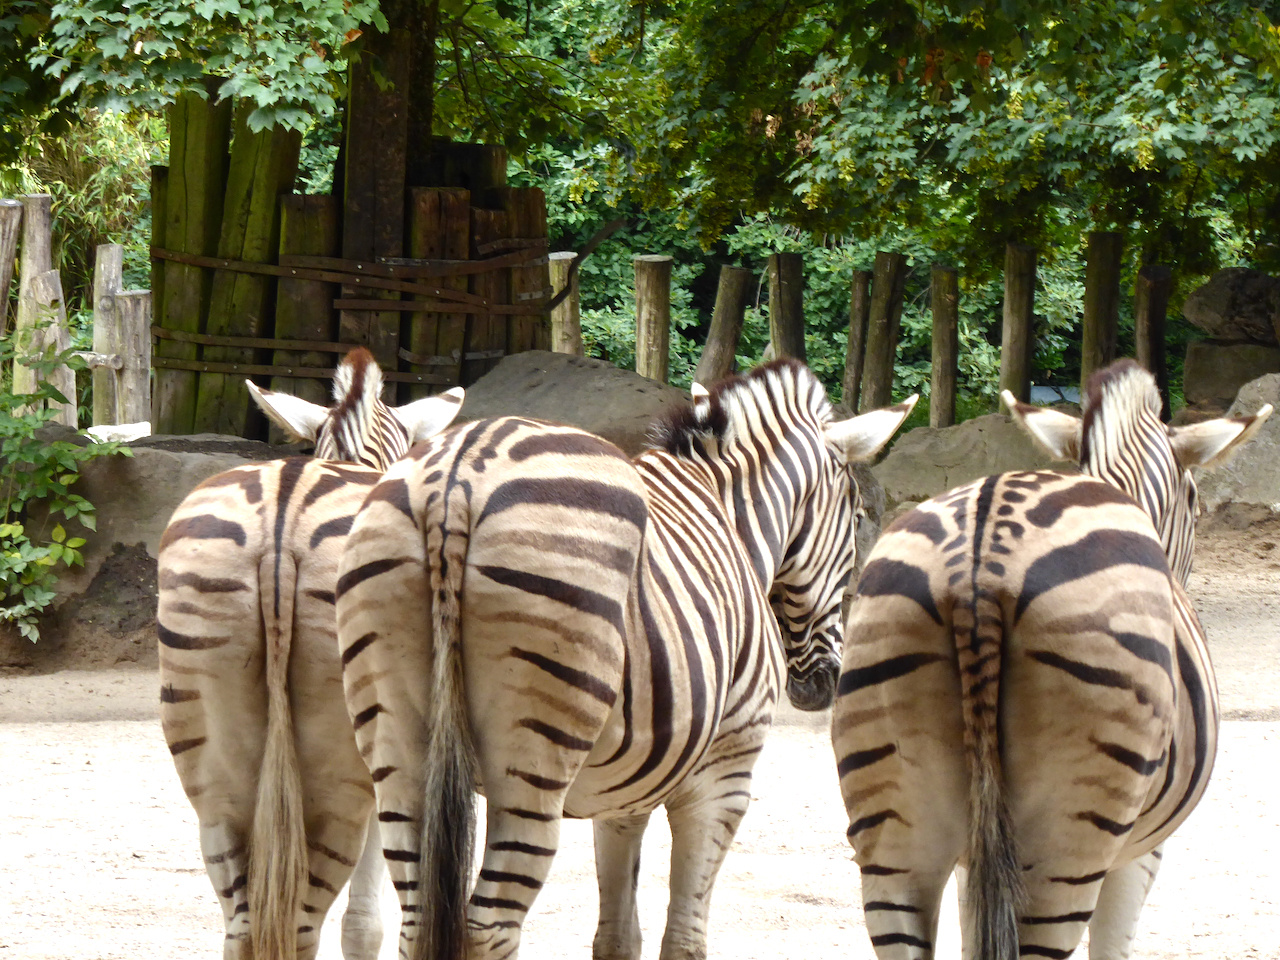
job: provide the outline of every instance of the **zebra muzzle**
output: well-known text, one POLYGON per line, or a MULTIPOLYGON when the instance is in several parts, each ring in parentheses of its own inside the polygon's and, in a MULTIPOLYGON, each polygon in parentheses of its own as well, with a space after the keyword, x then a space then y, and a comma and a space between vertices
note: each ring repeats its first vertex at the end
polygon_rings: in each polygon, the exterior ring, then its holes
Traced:
POLYGON ((787 682, 787 694, 790 701, 797 709, 808 711, 822 710, 831 706, 834 700, 838 671, 836 666, 826 663, 821 663, 802 678, 790 673, 787 682))

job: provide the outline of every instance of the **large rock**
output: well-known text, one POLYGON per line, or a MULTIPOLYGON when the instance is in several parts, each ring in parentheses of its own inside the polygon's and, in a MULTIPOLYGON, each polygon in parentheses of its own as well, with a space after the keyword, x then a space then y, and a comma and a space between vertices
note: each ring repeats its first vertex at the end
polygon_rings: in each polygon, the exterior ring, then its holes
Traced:
POLYGON ((604 361, 542 351, 528 351, 504 357, 495 368, 468 389, 457 423, 505 415, 518 415, 569 424, 602 436, 632 455, 649 446, 648 433, 654 419, 673 407, 690 401, 687 392, 618 368, 604 361))
POLYGON ((1229 405, 1243 386, 1263 375, 1280 372, 1280 348, 1255 344, 1224 344, 1205 342, 1192 342, 1188 344, 1184 368, 1184 395, 1189 404, 1214 404, 1229 405))
POLYGON ((1213 338, 1230 341, 1249 341, 1271 345, 1280 345, 1280 280, 1247 268, 1228 268, 1219 271, 1205 284, 1188 296, 1183 307, 1184 318, 1213 338))
POLYGON ((886 457, 871 470, 884 488, 888 511, 901 504, 919 502, 980 477, 1015 470, 1043 468, 1054 465, 1012 419, 1000 414, 991 414, 945 428, 919 427, 900 437, 886 457))
MULTIPOLYGON (((1252 441, 1243 446, 1225 465, 1199 472, 1197 478, 1202 510, 1207 515, 1228 507, 1259 519, 1280 512, 1280 414, 1273 413, 1252 441)), ((1253 381, 1242 388, 1228 412, 1229 417, 1253 414, 1266 402, 1280 411, 1280 374, 1269 374, 1253 381)))

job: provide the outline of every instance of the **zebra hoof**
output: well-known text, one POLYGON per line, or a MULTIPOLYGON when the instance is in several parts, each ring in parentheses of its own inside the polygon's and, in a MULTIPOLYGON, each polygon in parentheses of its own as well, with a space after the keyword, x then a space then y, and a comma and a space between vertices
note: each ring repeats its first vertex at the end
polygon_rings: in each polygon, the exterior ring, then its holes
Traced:
POLYGON ((831 706, 834 700, 838 670, 834 667, 822 664, 807 676, 801 679, 789 675, 787 683, 787 694, 790 701, 797 709, 807 711, 816 711, 825 709, 831 706))

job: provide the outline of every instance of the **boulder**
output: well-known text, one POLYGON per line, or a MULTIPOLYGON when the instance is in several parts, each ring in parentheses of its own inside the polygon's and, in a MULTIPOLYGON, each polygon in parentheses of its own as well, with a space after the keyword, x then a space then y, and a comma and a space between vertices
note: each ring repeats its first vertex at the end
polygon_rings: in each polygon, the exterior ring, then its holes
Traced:
POLYGON ((1189 405, 1228 405, 1244 385, 1266 374, 1280 372, 1280 347, 1257 344, 1225 344, 1201 341, 1188 343, 1184 369, 1184 395, 1189 405))
POLYGON ((1228 268, 1219 271, 1205 284, 1188 296, 1183 306, 1183 316, 1213 339, 1231 341, 1248 341, 1275 346, 1280 345, 1280 280, 1247 268, 1228 268))
POLYGON ((569 424, 603 436, 632 456, 648 446, 650 424, 663 412, 690 400, 688 392, 616 367, 604 361, 543 351, 528 351, 504 357, 490 372, 468 388, 457 423, 505 415, 517 415, 569 424))
POLYGON ((919 427, 900 437, 885 458, 871 470, 883 486, 889 512, 901 504, 926 500, 955 487, 984 476, 1015 470, 1044 468, 1054 465, 1009 416, 991 413, 947 428, 919 427))
MULTIPOLYGON (((1260 518, 1280 513, 1280 414, 1273 413, 1252 441, 1241 447, 1227 463, 1215 468, 1199 471, 1197 477, 1202 512, 1207 515, 1220 511, 1228 507, 1260 518)), ((1248 415, 1256 412, 1265 402, 1280 410, 1280 374, 1268 374, 1245 385, 1228 411, 1228 416, 1248 415)))

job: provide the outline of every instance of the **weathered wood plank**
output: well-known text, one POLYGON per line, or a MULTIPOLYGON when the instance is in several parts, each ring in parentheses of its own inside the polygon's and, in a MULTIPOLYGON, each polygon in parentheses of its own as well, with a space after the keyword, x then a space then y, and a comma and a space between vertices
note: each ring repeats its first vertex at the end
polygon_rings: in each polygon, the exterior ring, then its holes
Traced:
POLYGON ((150 394, 151 354, 151 340, 150 331, 153 299, 149 290, 123 291, 116 295, 112 311, 117 324, 116 340, 120 344, 124 365, 113 373, 116 381, 117 423, 137 423, 148 419, 152 407, 150 394))
MULTIPOLYGON (((34 356, 58 354, 69 349, 70 341, 62 286, 58 270, 48 270, 26 279, 19 303, 19 316, 27 321, 15 329, 15 346, 20 355, 34 356)), ((68 401, 63 403, 50 400, 47 406, 55 412, 52 422, 77 428, 77 397, 74 371, 61 364, 46 375, 14 362, 11 390, 16 394, 32 393, 41 382, 49 383, 68 401)))
MULTIPOLYGON (((18 302, 13 335, 17 356, 38 354, 47 342, 45 335, 39 328, 39 324, 49 322, 50 316, 38 299, 32 296, 32 284, 41 276, 52 270, 52 231, 51 194, 32 194, 21 197, 23 213, 21 220, 22 238, 20 253, 18 302)), ((37 383, 37 375, 34 370, 14 361, 12 373, 12 389, 15 394, 32 393, 37 383)))
POLYGON ((549 253, 549 269, 552 289, 557 295, 569 285, 570 291, 551 314, 551 349, 555 352, 576 356, 584 356, 580 317, 580 303, 577 270, 570 275, 570 267, 576 255, 572 250, 549 253))
MULTIPOLYGON (((461 188, 413 188, 411 192, 409 234, 410 256, 416 259, 466 260, 470 250, 470 193, 461 188)), ((466 348, 468 315, 461 312, 424 312, 406 314, 401 331, 401 342, 408 344, 408 350, 416 356, 442 356, 455 358, 454 375, 461 377, 462 355, 466 348)), ((437 278, 433 284, 443 291, 467 292, 467 276, 437 278)), ((401 385, 400 396, 405 401, 427 396, 429 391, 421 385, 401 385)), ((410 362, 402 368, 411 372, 430 372, 423 365, 410 362)))
MULTIPOLYGON (((116 295, 122 291, 123 246, 119 244, 100 244, 96 249, 93 298, 93 350, 99 354, 123 356, 123 347, 119 337, 119 323, 115 311, 116 295)), ((115 370, 110 368, 94 368, 92 372, 93 397, 92 402, 92 425, 101 425, 128 422, 118 419, 119 403, 115 370)))
POLYGON ((23 207, 21 201, 14 199, 0 199, 0 337, 6 335, 9 329, 8 324, 10 289, 20 233, 23 207))
MULTIPOLYGON (((332 342, 337 336, 337 318, 332 304, 340 289, 339 284, 294 276, 277 279, 274 338, 332 342)), ((335 196, 290 194, 281 198, 280 256, 293 255, 337 256, 340 250, 340 202, 335 196)), ((271 379, 270 389, 289 393, 327 407, 331 381, 277 376, 271 379)), ((331 355, 323 351, 274 350, 272 364, 279 366, 321 367, 331 362, 331 355)))
MULTIPOLYGON (((468 351, 486 353, 496 351, 505 353, 507 345, 507 317, 498 313, 489 312, 472 315, 469 330, 468 351)), ((510 236, 509 216, 505 210, 483 209, 472 206, 471 211, 471 257, 480 260, 480 250, 493 242, 510 236)), ((469 277, 469 291, 492 304, 505 304, 510 302, 510 270, 498 269, 489 272, 474 274, 469 277)), ((462 385, 468 386, 497 364, 498 359, 464 359, 462 385)))

